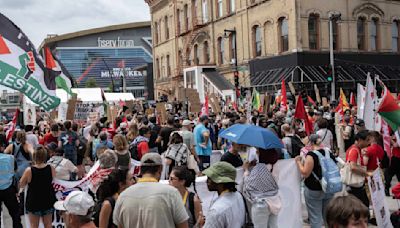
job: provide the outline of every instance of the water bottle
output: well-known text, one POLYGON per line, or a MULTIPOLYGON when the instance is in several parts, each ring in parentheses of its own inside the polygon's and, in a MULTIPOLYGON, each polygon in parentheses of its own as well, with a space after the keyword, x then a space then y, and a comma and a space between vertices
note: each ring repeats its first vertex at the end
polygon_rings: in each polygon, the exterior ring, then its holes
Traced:
POLYGON ((255 200, 255 204, 252 208, 252 216, 254 227, 268 227, 268 215, 269 217, 268 209, 268 205, 265 199, 263 198, 256 198, 255 200))

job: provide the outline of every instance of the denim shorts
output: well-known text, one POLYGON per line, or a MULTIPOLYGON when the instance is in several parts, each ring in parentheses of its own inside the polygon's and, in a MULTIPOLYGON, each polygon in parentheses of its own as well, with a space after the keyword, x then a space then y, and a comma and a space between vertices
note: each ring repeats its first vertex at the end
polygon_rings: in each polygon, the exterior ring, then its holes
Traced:
POLYGON ((40 216, 41 217, 51 214, 53 214, 55 210, 54 208, 51 208, 47 210, 37 211, 31 212, 33 211, 28 211, 28 213, 30 213, 36 216, 40 216))

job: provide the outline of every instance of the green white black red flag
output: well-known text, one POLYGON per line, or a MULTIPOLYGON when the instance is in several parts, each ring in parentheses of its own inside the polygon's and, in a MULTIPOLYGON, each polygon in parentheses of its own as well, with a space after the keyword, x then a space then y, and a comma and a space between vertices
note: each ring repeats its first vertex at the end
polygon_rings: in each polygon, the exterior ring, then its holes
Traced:
POLYGON ((47 111, 49 111, 55 108, 59 105, 60 101, 55 92, 56 88, 56 78, 59 73, 45 67, 43 59, 37 52, 34 46, 25 34, 15 24, 2 14, 0 12, 0 84, 19 91, 47 111))

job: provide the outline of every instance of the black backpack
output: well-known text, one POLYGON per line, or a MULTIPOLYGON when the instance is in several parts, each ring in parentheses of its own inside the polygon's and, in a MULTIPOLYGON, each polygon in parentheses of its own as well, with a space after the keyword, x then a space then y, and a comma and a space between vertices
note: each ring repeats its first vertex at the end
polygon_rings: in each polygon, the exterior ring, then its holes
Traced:
POLYGON ((292 151, 288 151, 292 158, 294 158, 300 154, 301 149, 305 146, 301 140, 298 136, 294 135, 295 136, 288 136, 291 140, 292 151))
POLYGON ((138 144, 140 143, 131 143, 129 147, 129 151, 131 155, 131 158, 137 161, 140 161, 138 151, 138 144))
POLYGON ((188 198, 189 202, 188 200, 189 206, 189 210, 191 213, 193 217, 194 224, 196 224, 197 221, 194 207, 194 199, 195 193, 191 192, 189 192, 189 200, 188 198))

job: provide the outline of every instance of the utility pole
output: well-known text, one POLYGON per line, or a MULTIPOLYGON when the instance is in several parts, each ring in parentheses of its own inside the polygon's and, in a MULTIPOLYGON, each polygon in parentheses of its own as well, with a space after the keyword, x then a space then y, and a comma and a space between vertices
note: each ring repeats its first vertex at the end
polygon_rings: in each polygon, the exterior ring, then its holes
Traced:
POLYGON ((330 42, 330 62, 332 74, 331 91, 331 101, 335 100, 336 84, 335 86, 336 81, 335 72, 334 62, 333 43, 333 22, 337 23, 338 19, 339 21, 341 17, 341 13, 337 14, 331 13, 329 16, 329 24, 330 42))

